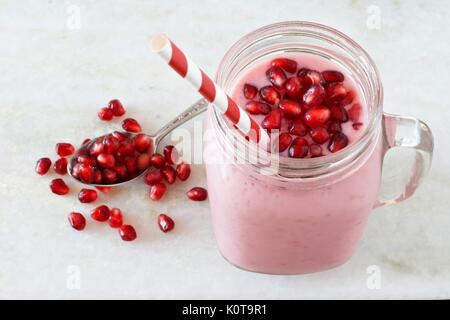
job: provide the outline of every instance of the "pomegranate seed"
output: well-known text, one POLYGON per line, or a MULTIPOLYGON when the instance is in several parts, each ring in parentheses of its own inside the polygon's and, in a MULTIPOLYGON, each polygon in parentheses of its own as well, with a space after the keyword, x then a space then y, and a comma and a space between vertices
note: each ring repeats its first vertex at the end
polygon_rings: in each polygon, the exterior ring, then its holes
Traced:
POLYGON ((259 91, 259 94, 261 98, 262 99, 266 102, 272 105, 278 105, 278 104, 280 100, 280 95, 279 93, 274 87, 270 86, 264 86, 266 87, 262 87, 259 91))
POLYGON ((325 83, 321 73, 317 71, 313 70, 308 70, 306 73, 305 79, 307 83, 310 83, 310 85, 321 85, 325 83))
POLYGON ((305 92, 305 88, 302 83, 298 77, 290 77, 285 83, 286 94, 292 99, 298 100, 302 98, 302 97, 305 92))
POLYGON ((48 172, 50 168, 52 163, 50 159, 48 158, 42 158, 37 161, 35 169, 35 172, 40 175, 44 175, 48 172))
POLYGON ((307 110, 304 116, 304 123, 310 127, 310 128, 314 128, 323 125, 330 119, 331 113, 329 109, 323 106, 316 106, 312 108, 308 110, 307 110))
POLYGON ((150 154, 144 153, 140 155, 139 156, 136 160, 136 163, 138 170, 142 171, 141 172, 147 169, 151 166, 151 156, 149 155, 150 154))
POLYGON ((285 99, 280 102, 279 108, 282 109, 285 116, 287 118, 293 119, 298 118, 301 114, 302 110, 300 105, 301 104, 295 101, 285 99))
POLYGON ((342 132, 342 128, 340 123, 338 122, 331 122, 328 127, 328 128, 329 133, 337 133, 342 132))
POLYGON ((87 145, 90 141, 91 143, 91 139, 89 138, 85 138, 87 139, 83 140, 82 145, 81 143, 82 146, 87 145))
POLYGON ((351 90, 349 90, 345 98, 340 102, 342 106, 345 106, 351 104, 356 96, 356 95, 355 91, 351 90))
POLYGON ((320 85, 314 85, 306 91, 304 95, 303 96, 303 102, 308 105, 317 105, 321 103, 324 100, 325 96, 325 90, 322 85, 318 84, 320 85))
POLYGON ((75 151, 75 149, 73 145, 69 143, 57 143, 56 146, 56 153, 61 157, 66 157, 72 155, 75 151))
POLYGON ((311 69, 306 68, 302 68, 298 71, 297 75, 299 78, 303 78, 306 77, 306 76, 310 70, 311 69))
POLYGON ((316 144, 311 144, 309 148, 309 153, 310 151, 311 158, 319 157, 323 155, 322 153, 322 149, 320 145, 316 144))
POLYGON ((64 181, 65 180, 59 179, 55 179, 51 181, 50 185, 51 191, 55 194, 59 195, 63 195, 67 194, 70 190, 69 188, 64 181))
POLYGON ((96 201, 98 196, 96 191, 92 189, 81 189, 78 195, 78 198, 81 203, 91 203, 95 201, 96 201))
POLYGON ((151 163, 154 167, 159 168, 161 168, 166 162, 166 160, 164 156, 158 153, 156 153, 151 156, 151 163))
POLYGON ((189 177, 191 173, 191 168, 189 164, 183 162, 176 167, 177 177, 182 181, 186 181, 189 177))
POLYGON ((104 146, 104 151, 102 152, 109 154, 114 154, 117 150, 119 146, 120 143, 118 139, 111 135, 105 136, 102 142, 104 146))
POLYGON ((107 205, 102 205, 96 208, 91 211, 91 215, 92 219, 97 220, 95 221, 103 222, 108 220, 110 216, 110 210, 107 205))
POLYGON ((164 178, 169 184, 173 184, 176 181, 177 173, 176 171, 172 166, 166 165, 164 167, 160 169, 164 178))
POLYGON ((291 144, 293 139, 289 133, 283 133, 279 135, 278 140, 278 152, 280 152, 280 153, 286 150, 291 144))
POLYGON ((275 87, 279 89, 282 89, 287 78, 286 75, 282 69, 278 67, 271 67, 266 71, 266 75, 270 83, 275 87))
POLYGON ((103 180, 101 171, 97 168, 95 168, 93 169, 94 179, 94 183, 97 184, 102 184, 102 180, 103 180))
POLYGON ((136 232, 133 226, 129 225, 122 225, 119 230, 119 233, 123 241, 132 241, 136 239, 137 237, 136 232))
POLYGON ((161 182, 159 183, 154 184, 156 185, 151 186, 150 191, 150 199, 154 201, 157 201, 161 199, 165 193, 167 188, 165 184, 161 182))
POLYGON ((265 129, 270 130, 279 129, 281 128, 281 124, 282 112, 280 109, 276 109, 272 111, 264 118, 264 119, 261 124, 261 126, 265 129))
POLYGON ((95 188, 103 193, 107 194, 112 188, 113 187, 108 187, 96 186, 95 188))
POLYGON ((332 84, 328 85, 326 91, 327 99, 331 101, 339 101, 343 100, 346 96, 347 95, 347 91, 342 83, 330 83, 332 84))
POLYGON ((331 114, 331 118, 336 121, 342 123, 347 122, 349 118, 348 115, 348 114, 344 107, 343 107, 339 105, 332 105, 330 109, 331 114))
POLYGON ((322 76, 325 81, 329 83, 336 82, 343 82, 344 80, 344 75, 340 72, 338 71, 328 70, 322 72, 322 76))
POLYGON ((123 142, 127 140, 128 138, 126 134, 121 132, 116 131, 112 133, 112 136, 116 138, 119 142, 123 142))
POLYGON ((289 157, 294 158, 305 158, 308 154, 309 149, 308 142, 303 138, 298 137, 293 140, 293 141, 288 151, 289 157))
POLYGON ((139 152, 143 153, 149 151, 147 152, 151 152, 153 148, 153 142, 151 137, 147 135, 143 134, 139 134, 134 137, 134 143, 135 147, 139 152))
POLYGON ((123 216, 121 210, 117 208, 113 208, 110 210, 109 225, 113 228, 118 228, 122 226, 123 224, 123 216))
POLYGON ((116 162, 114 156, 110 154, 102 153, 97 156, 97 162, 100 167, 105 168, 112 168, 115 166, 116 162))
POLYGON ((136 161, 135 159, 131 157, 127 157, 126 159, 125 157, 124 163, 127 168, 128 173, 132 176, 136 173, 136 161))
POLYGON ((207 190, 201 187, 195 187, 191 189, 186 193, 186 194, 188 198, 194 201, 202 201, 206 200, 208 195, 207 190))
POLYGON ((301 119, 298 119, 290 124, 289 128, 289 132, 294 135, 299 136, 304 136, 307 134, 308 130, 301 119))
POLYGON ((97 164, 97 162, 95 158, 85 155, 81 155, 77 157, 77 162, 81 164, 87 164, 85 165, 96 166, 97 164))
POLYGON ((256 101, 249 101, 245 106, 245 110, 249 112, 251 114, 267 114, 271 111, 271 107, 267 103, 256 101))
POLYGON ((179 158, 177 149, 175 147, 171 145, 168 145, 164 147, 163 151, 165 158, 166 162, 169 164, 175 164, 177 161, 178 163, 179 158))
POLYGON ((138 121, 132 118, 126 118, 128 119, 124 119, 122 123, 122 127, 125 131, 129 132, 136 133, 140 132, 142 129, 138 121))
POLYGON ((117 173, 114 171, 110 169, 105 169, 104 171, 103 169, 102 175, 103 181, 104 181, 109 184, 113 184, 113 183, 117 182, 117 173))
POLYGON ((103 121, 108 121, 112 120, 114 115, 112 110, 106 107, 104 107, 100 109, 97 114, 98 114, 98 117, 103 121))
POLYGON ((249 84, 245 84, 243 90, 245 98, 251 100, 255 98, 257 94, 257 88, 254 86, 249 84))
POLYGON ((135 153, 135 149, 133 144, 132 142, 128 140, 121 143, 120 144, 117 150, 116 155, 120 157, 130 156, 134 154, 135 153))
POLYGON ((94 172, 94 168, 88 165, 82 164, 81 164, 79 168, 79 177, 82 182, 89 184, 93 183, 95 178, 94 172))
POLYGON ((158 217, 158 223, 160 230, 166 233, 174 229, 175 225, 174 221, 167 215, 165 214, 160 214, 158 217))
POLYGON ((80 231, 81 231, 85 228, 86 224, 86 220, 84 216, 80 213, 76 212, 71 212, 68 217, 69 222, 74 229, 80 231))
POLYGON ((128 179, 128 172, 126 166, 123 164, 118 164, 114 167, 114 171, 115 171, 117 175, 119 180, 124 181, 128 179))
POLYGON ((311 130, 310 134, 313 141, 319 144, 321 144, 325 142, 329 139, 330 136, 327 130, 323 127, 316 127, 311 130))
POLYGON ((112 110, 113 115, 119 117, 125 114, 126 112, 121 102, 117 99, 114 99, 110 101, 109 100, 108 107, 111 111, 112 110))
POLYGON ((151 186, 161 182, 163 178, 163 175, 161 171, 159 170, 152 170, 145 174, 144 179, 145 184, 149 185, 151 186))
POLYGON ((353 123, 352 126, 354 130, 359 130, 362 125, 363 127, 363 123, 359 122, 355 122, 357 123, 353 123))
POLYGON ((80 172, 81 164, 79 163, 75 163, 72 168, 72 172, 71 173, 72 177, 77 178, 75 179, 80 179, 80 172))
POLYGON ((89 150, 90 155, 95 156, 95 157, 104 152, 104 146, 102 142, 103 141, 97 140, 91 146, 89 150))
POLYGON ((293 60, 285 58, 279 58, 272 60, 271 65, 272 66, 281 68, 287 72, 291 73, 295 73, 297 69, 297 62, 293 60))
POLYGON ((356 103, 352 105, 352 106, 348 111, 348 115, 351 121, 354 122, 354 123, 359 121, 361 115, 362 109, 361 105, 358 103, 356 103))
POLYGON ((348 139, 346 135, 342 133, 337 133, 333 135, 328 145, 328 150, 333 153, 337 152, 344 148, 348 145, 348 139))

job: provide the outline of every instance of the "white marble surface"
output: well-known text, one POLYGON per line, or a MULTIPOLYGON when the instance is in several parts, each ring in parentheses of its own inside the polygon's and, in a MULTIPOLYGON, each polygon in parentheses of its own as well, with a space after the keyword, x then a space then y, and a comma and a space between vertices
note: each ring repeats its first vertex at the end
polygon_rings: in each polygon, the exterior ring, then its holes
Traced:
MULTIPOLYGON (((282 1, 282 5, 271 1, 22 1, 2 1, 0 8, 0 298, 315 298, 450 298, 450 214, 447 203, 450 196, 450 176, 448 152, 450 148, 449 110, 450 30, 450 1, 282 1), (86 212, 90 206, 81 206, 74 197, 79 187, 74 184, 71 196, 58 198, 50 193, 47 186, 51 177, 38 178, 33 172, 35 160, 43 155, 53 155, 53 144, 62 140, 76 142, 118 126, 118 122, 102 126, 94 114, 109 98, 120 97, 131 115, 141 119, 146 130, 153 131, 196 99, 197 95, 148 50, 147 37, 156 32, 165 31, 193 56, 209 73, 213 73, 224 51, 240 36, 260 26, 281 20, 310 20, 331 25, 351 36, 370 52, 381 72, 385 88, 385 111, 422 118, 433 128, 436 141, 435 159, 429 176, 415 196, 405 203, 374 211, 360 245, 352 260, 340 268, 322 273, 302 276, 268 276, 241 271, 226 263, 216 249, 207 203, 193 203, 182 200, 186 185, 178 185, 163 202, 155 204, 147 200, 145 187, 140 183, 115 192, 112 197, 102 197, 108 204, 120 206, 126 213, 126 220, 136 225, 140 240, 124 244, 110 228, 91 222, 84 233, 73 232, 66 220, 68 212, 75 209, 86 212), (177 230, 165 236, 155 226, 156 214, 167 210, 177 220, 177 230), (373 290, 366 288, 369 265, 378 265, 381 271, 381 289, 373 290), (367 8, 375 4, 381 11, 381 29, 367 28, 367 8), (80 8, 81 29, 67 28, 70 10, 80 8), (74 273, 73 265, 80 271, 80 289, 66 285, 74 273)), ((205 184, 203 166, 196 166, 189 185, 205 184)))

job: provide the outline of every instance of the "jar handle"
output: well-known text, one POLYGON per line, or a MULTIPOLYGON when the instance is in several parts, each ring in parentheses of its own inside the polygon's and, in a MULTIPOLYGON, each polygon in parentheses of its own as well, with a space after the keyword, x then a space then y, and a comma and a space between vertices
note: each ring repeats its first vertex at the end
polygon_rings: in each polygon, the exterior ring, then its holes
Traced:
MULTIPOLYGON (((390 199, 383 199, 379 197, 376 207, 398 203, 405 200, 414 194, 416 190, 429 170, 431 163, 433 152, 433 136, 431 130, 423 121, 413 118, 384 113, 382 122, 383 126, 383 158, 385 158, 386 154, 391 148, 398 147, 415 149, 415 159, 413 169, 410 173, 406 183, 403 188, 402 192, 397 197, 390 199)), ((397 173, 394 179, 400 179, 401 173, 397 173)))

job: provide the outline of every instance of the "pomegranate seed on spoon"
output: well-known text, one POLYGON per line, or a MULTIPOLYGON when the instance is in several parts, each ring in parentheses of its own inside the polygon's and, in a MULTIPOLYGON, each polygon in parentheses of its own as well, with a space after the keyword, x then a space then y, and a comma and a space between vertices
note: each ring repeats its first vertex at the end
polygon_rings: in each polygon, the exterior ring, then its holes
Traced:
POLYGON ((104 144, 101 142, 103 141, 96 140, 98 141, 94 141, 90 147, 89 152, 90 155, 93 156, 97 157, 100 154, 104 152, 104 144))
POLYGON ((293 119, 298 118, 301 114, 302 110, 300 105, 301 104, 293 100, 283 99, 280 103, 279 108, 284 111, 283 112, 286 118, 293 119))
POLYGON ((110 216, 110 210, 107 205, 102 205, 98 207, 91 211, 91 215, 92 219, 97 220, 95 221, 103 222, 108 220, 110 216))
POLYGON ((304 123, 311 128, 313 128, 324 125, 330 118, 331 114, 331 113, 329 109, 323 106, 316 106, 306 111, 304 115, 304 123))
POLYGON ((136 160, 136 165, 139 171, 141 172, 147 169, 151 166, 151 157, 150 155, 146 153, 141 153, 136 160))
POLYGON ((114 170, 116 172, 117 176, 120 181, 125 181, 129 179, 128 171, 125 165, 120 163, 115 165, 114 170))
POLYGON ((123 241, 132 241, 136 239, 137 237, 136 231, 135 230, 133 226, 129 225, 122 225, 119 230, 119 233, 123 241))
POLYGON ((75 151, 75 149, 73 145, 69 143, 57 143, 55 149, 56 149, 56 153, 61 157, 66 157, 72 155, 75 151))
POLYGON ((245 106, 245 110, 251 114, 268 114, 271 110, 271 106, 266 103, 258 101, 248 101, 245 106))
POLYGON ((159 183, 154 184, 156 185, 151 186, 149 195, 151 200, 156 201, 160 200, 163 196, 165 193, 167 188, 165 184, 161 182, 159 183))
MULTIPOLYGON (((83 183, 90 184, 94 182, 95 177, 94 172, 94 168, 89 165, 85 164, 80 164, 78 171, 79 171, 77 175, 83 183)), ((75 171, 75 165, 72 172, 72 175, 74 175, 75 171)))
POLYGON ((138 121, 132 118, 126 118, 128 119, 124 119, 122 123, 122 127, 125 131, 135 133, 139 133, 142 129, 138 121))
POLYGON ((252 85, 248 84, 245 84, 243 90, 244 96, 246 99, 251 100, 255 98, 257 94, 258 91, 256 87, 252 85))
POLYGON ((122 132, 116 131, 115 130, 112 134, 112 136, 116 138, 119 142, 123 142, 127 140, 128 138, 126 134, 122 132))
POLYGON ((98 196, 97 192, 95 190, 91 189, 81 189, 78 195, 78 198, 81 203, 91 203, 96 201, 98 196))
POLYGON ((112 110, 106 107, 104 107, 100 109, 97 114, 99 118, 103 121, 108 121, 112 120, 114 115, 112 110))
POLYGON ((153 148, 153 142, 151 137, 147 135, 143 134, 138 134, 133 138, 135 149, 142 153, 149 151, 150 152, 151 152, 153 148))
POLYGON ((98 155, 96 160, 97 160, 98 165, 103 168, 112 168, 115 166, 116 162, 115 158, 113 155, 104 153, 102 153, 98 155))
POLYGON ((158 217, 158 223, 160 230, 164 232, 165 233, 169 232, 174 229, 175 225, 174 221, 167 215, 165 214, 160 214, 158 217))
POLYGON ((281 68, 285 71, 289 73, 295 73, 297 69, 297 62, 293 60, 285 58, 277 58, 273 60, 272 60, 271 64, 273 67, 277 67, 281 68))
POLYGON ((117 150, 120 144, 120 141, 112 135, 108 135, 104 137, 102 142, 104 149, 103 147, 103 152, 109 154, 114 154, 117 150))
POLYGON ((303 138, 298 137, 293 140, 293 141, 288 151, 289 157, 294 158, 305 158, 308 154, 309 149, 308 142, 303 138))
POLYGON ((123 216, 121 210, 117 208, 113 208, 110 210, 109 225, 113 228, 118 228, 122 226, 123 224, 123 216))
POLYGON ((52 163, 50 159, 48 158, 42 158, 37 161, 35 169, 36 173, 40 175, 44 175, 48 172, 50 168, 52 163))
POLYGON ((69 222, 74 229, 78 231, 83 231, 86 225, 86 220, 84 216, 80 213, 76 212, 71 212, 68 217, 69 222))
POLYGON ((342 133, 337 133, 333 135, 328 145, 328 150, 333 153, 337 152, 346 147, 347 146, 349 141, 346 135, 342 133))
POLYGON ((118 179, 117 174, 114 170, 110 169, 104 169, 102 172, 102 181, 106 183, 107 184, 112 184, 116 183, 118 179))
POLYGON ((51 181, 50 186, 51 190, 54 194, 61 195, 66 195, 70 190, 69 188, 64 181, 65 180, 59 179, 55 179, 51 181))
POLYGON ((266 75, 269 81, 275 88, 282 89, 287 78, 286 75, 282 69, 278 67, 271 67, 266 71, 266 75))
POLYGON ((126 112, 121 102, 117 99, 114 99, 110 101, 109 100, 108 107, 111 111, 112 110, 113 115, 119 117, 125 114, 126 112))
POLYGON ((183 162, 178 165, 177 165, 176 169, 177 177, 182 181, 186 181, 189 177, 191 173, 191 168, 189 164, 183 162))
POLYGON ((156 168, 161 168, 166 162, 166 160, 164 156, 158 153, 154 153, 151 157, 151 164, 156 168))
POLYGON ((188 198, 194 201, 202 201, 206 200, 208 195, 207 190, 201 187, 195 187, 191 189, 186 193, 186 194, 188 198))
POLYGON ((280 95, 279 93, 274 87, 270 86, 264 86, 266 87, 262 87, 259 91, 259 94, 262 100, 272 105, 278 105, 278 104, 280 100, 280 95))

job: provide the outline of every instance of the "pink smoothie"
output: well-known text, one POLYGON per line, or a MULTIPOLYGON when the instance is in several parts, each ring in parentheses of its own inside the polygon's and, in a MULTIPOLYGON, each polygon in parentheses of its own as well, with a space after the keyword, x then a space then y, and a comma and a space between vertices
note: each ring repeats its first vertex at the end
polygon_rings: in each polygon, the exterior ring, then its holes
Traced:
MULTIPOLYGON (((208 185, 214 231, 220 251, 229 262, 243 269, 259 272, 275 274, 294 274, 316 272, 337 266, 347 261, 351 256, 362 233, 369 214, 376 203, 381 173, 381 146, 380 139, 373 143, 370 149, 360 161, 340 175, 331 177, 321 183, 309 184, 285 180, 281 181, 269 176, 263 176, 251 170, 249 166, 232 163, 220 164, 214 161, 214 156, 223 152, 217 139, 205 139, 205 155, 208 185)), ((243 84, 249 82, 259 87, 268 84, 265 74, 269 61, 256 66, 238 81, 230 94, 242 106, 246 101, 242 93, 243 84)), ((300 68, 306 66, 320 71, 328 69, 339 70, 337 66, 313 56, 293 56, 298 63, 300 68)), ((343 131, 349 138, 351 144, 361 136, 368 121, 368 113, 364 112, 361 118, 364 127, 354 131, 350 122, 342 124, 343 131)), ((346 75, 345 86, 357 90, 350 77, 346 75)), ((211 117, 208 117, 207 127, 211 127, 211 117)), ((328 152, 324 143, 324 153, 328 152)), ((262 116, 255 116, 260 120, 262 116)))

